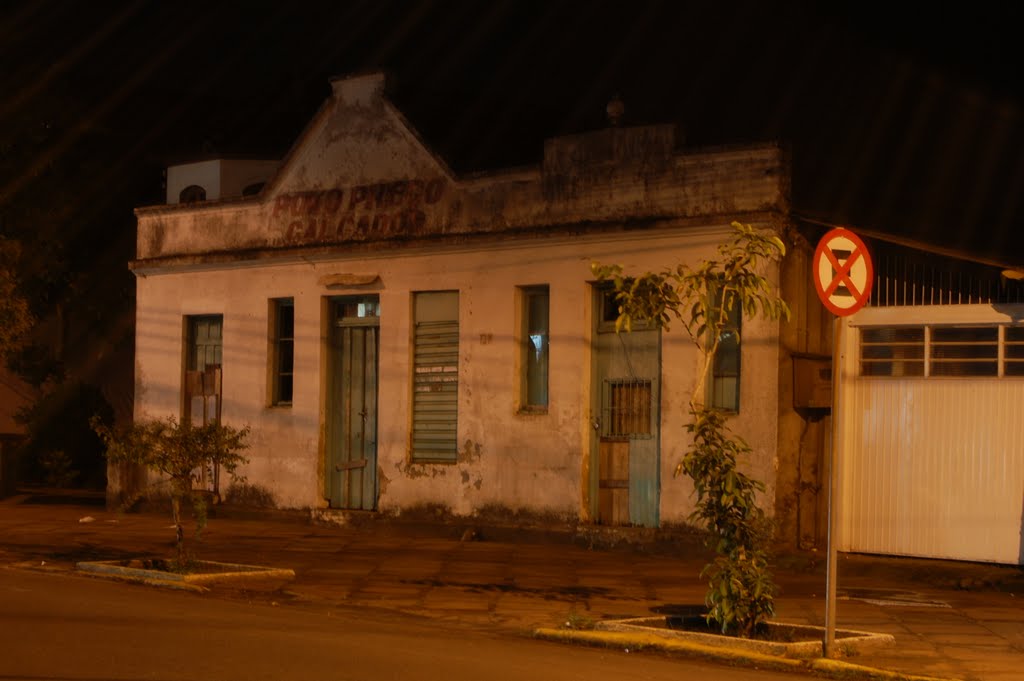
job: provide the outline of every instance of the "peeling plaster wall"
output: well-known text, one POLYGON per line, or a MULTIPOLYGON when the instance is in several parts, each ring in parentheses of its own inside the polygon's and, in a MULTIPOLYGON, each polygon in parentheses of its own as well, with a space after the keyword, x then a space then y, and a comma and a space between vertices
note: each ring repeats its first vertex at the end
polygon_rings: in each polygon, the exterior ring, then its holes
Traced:
MULTIPOLYGON (((260 248, 282 248, 316 244, 400 240, 529 231, 588 222, 628 222, 669 217, 701 218, 711 215, 737 215, 787 209, 778 167, 783 163, 782 151, 774 146, 700 153, 674 157, 667 171, 654 176, 643 166, 607 176, 605 182, 560 186, 554 191, 544 184, 552 179, 534 171, 457 181, 441 175, 429 158, 365 169, 346 177, 331 172, 330 179, 314 182, 308 178, 331 167, 363 162, 335 141, 331 164, 318 154, 297 170, 285 170, 279 185, 259 200, 215 203, 190 207, 162 207, 139 209, 138 252, 139 259, 260 248), (359 194, 398 185, 405 181, 435 183, 441 195, 433 203, 414 206, 424 213, 423 222, 413 222, 411 231, 399 231, 392 227, 375 228, 373 217, 399 215, 414 207, 407 198, 384 199, 381 207, 359 194), (301 180, 313 183, 300 191, 301 180)), ((385 158, 400 156, 408 141, 393 133, 383 139, 395 148, 385 151, 385 158)), ((350 146, 358 146, 358 140, 349 139, 350 146)))
MULTIPOLYGON (((379 275, 381 304, 378 463, 382 476, 379 509, 393 512, 426 504, 441 504, 464 516, 489 505, 576 517, 581 512, 584 462, 589 455, 591 261, 618 262, 633 271, 684 261, 694 264, 709 255, 728 232, 726 224, 703 229, 667 230, 638 237, 618 235, 585 240, 555 239, 489 248, 484 258, 475 250, 450 249, 440 252, 279 266, 158 275, 140 278, 137 354, 139 365, 138 415, 178 414, 180 407, 182 317, 189 314, 224 314, 224 421, 252 427, 250 464, 241 470, 251 484, 270 488, 279 507, 324 506, 320 470, 321 297, 361 291, 328 291, 317 284, 321 277, 336 271, 379 275), (409 462, 411 295, 413 291, 455 289, 460 291, 459 458, 456 464, 419 464, 409 462), (516 413, 516 286, 548 283, 551 292, 550 405, 548 414, 516 413), (291 407, 267 406, 268 299, 287 296, 295 298, 295 393, 291 407)), ((682 522, 692 509, 691 488, 687 480, 673 478, 673 469, 686 448, 685 415, 699 355, 678 330, 663 336, 661 516, 664 522, 682 522)), ((733 425, 757 450, 749 469, 771 484, 776 446, 777 327, 762 322, 744 326, 742 412, 733 425)))
MULTIPOLYGON (((341 81, 260 198, 138 210, 136 416, 180 414, 185 315, 224 314, 224 421, 252 427, 250 463, 242 471, 249 483, 271 491, 276 506, 298 508, 323 507, 325 297, 377 293, 381 304, 377 450, 380 510, 391 512, 424 505, 442 505, 463 516, 491 506, 588 519, 591 428, 592 262, 617 263, 634 272, 711 258, 734 218, 772 226, 788 209, 788 165, 782 150, 772 145, 682 153, 674 149, 674 132, 666 126, 604 131, 548 141, 542 167, 458 179, 429 151, 383 95, 383 79, 374 75, 341 81), (459 457, 452 465, 410 462, 411 294, 431 290, 460 291, 459 457), (517 286, 550 286, 550 377, 548 414, 518 414, 517 286), (268 299, 295 298, 295 390, 291 407, 268 407, 268 299), (333 282, 376 282, 347 288, 333 282)), ((744 323, 740 413, 732 425, 756 449, 747 469, 768 483, 769 507, 773 496, 778 442, 779 327, 774 322, 744 323)), ((661 522, 683 522, 693 508, 692 486, 672 474, 687 445, 684 423, 700 356, 680 330, 662 335, 660 510, 661 522)))

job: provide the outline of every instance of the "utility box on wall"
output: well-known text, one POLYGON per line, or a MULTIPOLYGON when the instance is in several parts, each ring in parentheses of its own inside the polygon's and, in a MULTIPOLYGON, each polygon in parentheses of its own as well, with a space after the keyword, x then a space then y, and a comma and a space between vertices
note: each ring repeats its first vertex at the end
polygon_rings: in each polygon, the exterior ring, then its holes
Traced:
POLYGON ((793 355, 794 387, 794 409, 831 409, 832 403, 832 377, 831 358, 827 356, 815 355, 793 355))

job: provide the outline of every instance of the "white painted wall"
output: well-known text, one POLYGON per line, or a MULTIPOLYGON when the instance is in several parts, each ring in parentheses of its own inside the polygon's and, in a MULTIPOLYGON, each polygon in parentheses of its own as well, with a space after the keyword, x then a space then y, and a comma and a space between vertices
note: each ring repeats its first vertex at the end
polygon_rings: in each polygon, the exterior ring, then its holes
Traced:
MULTIPOLYGON (((378 452, 382 511, 395 512, 421 504, 442 504, 463 516, 489 505, 576 517, 583 511, 582 472, 589 449, 591 289, 591 262, 619 263, 634 272, 710 257, 729 229, 722 225, 574 238, 542 238, 469 247, 444 246, 430 251, 410 250, 346 257, 340 254, 284 264, 167 270, 138 278, 136 417, 179 414, 184 315, 224 314, 224 422, 252 427, 250 463, 240 471, 251 483, 272 489, 278 506, 296 508, 323 507, 321 476, 322 372, 321 303, 324 296, 377 292, 381 298, 378 452), (410 464, 408 455, 410 422, 411 292, 454 289, 460 290, 460 373, 458 439, 465 453, 456 464, 410 464), (517 415, 516 286, 549 284, 551 297, 550 406, 546 415, 517 415), (295 395, 291 407, 267 406, 268 298, 295 297, 295 395), (317 283, 321 276, 342 273, 380 275, 381 289, 326 290, 317 283)), ((748 469, 770 482, 774 476, 777 433, 777 324, 744 322, 741 411, 733 424, 756 450, 748 469)), ((690 484, 672 474, 688 443, 683 424, 699 356, 680 331, 663 335, 661 521, 683 522, 693 507, 690 484)))
POLYGON ((1005 306, 998 311, 989 305, 866 308, 852 317, 845 327, 839 445, 840 550, 1016 564, 1023 559, 1022 534, 1024 527, 1024 421, 1019 416, 1024 399, 1024 379, 1019 377, 987 378, 966 377, 894 378, 860 378, 857 374, 859 328, 876 325, 1009 323, 1024 314, 1022 307, 1005 306))
POLYGON ((171 204, 178 204, 181 191, 188 186, 195 185, 205 188, 208 201, 220 198, 221 192, 221 177, 220 160, 209 160, 175 165, 168 167, 166 181, 166 203, 171 204))
POLYGON ((188 186, 195 185, 203 187, 206 191, 206 200, 211 201, 222 199, 242 197, 244 188, 252 184, 269 181, 280 165, 280 161, 273 160, 225 159, 213 159, 171 166, 167 169, 166 188, 166 204, 178 204, 181 191, 188 186))

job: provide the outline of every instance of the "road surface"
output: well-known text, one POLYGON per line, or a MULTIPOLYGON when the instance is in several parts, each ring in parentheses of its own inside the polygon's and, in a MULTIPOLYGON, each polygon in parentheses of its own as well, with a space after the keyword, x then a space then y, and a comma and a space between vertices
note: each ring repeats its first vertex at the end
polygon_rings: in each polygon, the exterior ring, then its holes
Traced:
POLYGON ((164 590, 64 574, 40 573, 0 568, 0 680, 55 681, 293 680, 510 681, 514 680, 577 681, 679 681, 683 679, 713 679, 717 681, 775 681, 794 678, 784 674, 716 666, 677 658, 568 646, 508 636, 384 612, 336 609, 319 604, 275 604, 265 597, 256 602, 164 590))

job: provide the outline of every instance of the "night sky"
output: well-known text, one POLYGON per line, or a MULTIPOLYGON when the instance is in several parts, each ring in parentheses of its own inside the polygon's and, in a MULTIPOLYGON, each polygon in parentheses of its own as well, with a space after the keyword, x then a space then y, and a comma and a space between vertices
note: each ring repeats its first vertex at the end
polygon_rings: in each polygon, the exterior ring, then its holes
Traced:
POLYGON ((775 140, 790 144, 794 161, 794 209, 802 214, 1024 263, 1024 139, 1021 116, 1024 81, 1015 63, 1024 12, 1017 3, 835 3, 753 1, 541 2, 514 0, 431 2, 202 2, 154 0, 122 3, 38 0, 0 5, 0 210, 3 233, 21 238, 45 232, 70 261, 91 256, 109 239, 117 258, 129 259, 134 206, 162 202, 161 169, 169 163, 222 153, 281 157, 329 93, 329 77, 383 67, 391 77, 391 97, 434 148, 460 173, 540 162, 544 137, 601 128, 608 99, 618 93, 626 103, 626 124, 677 123, 689 147, 775 140), (45 230, 31 220, 45 204, 45 230))

